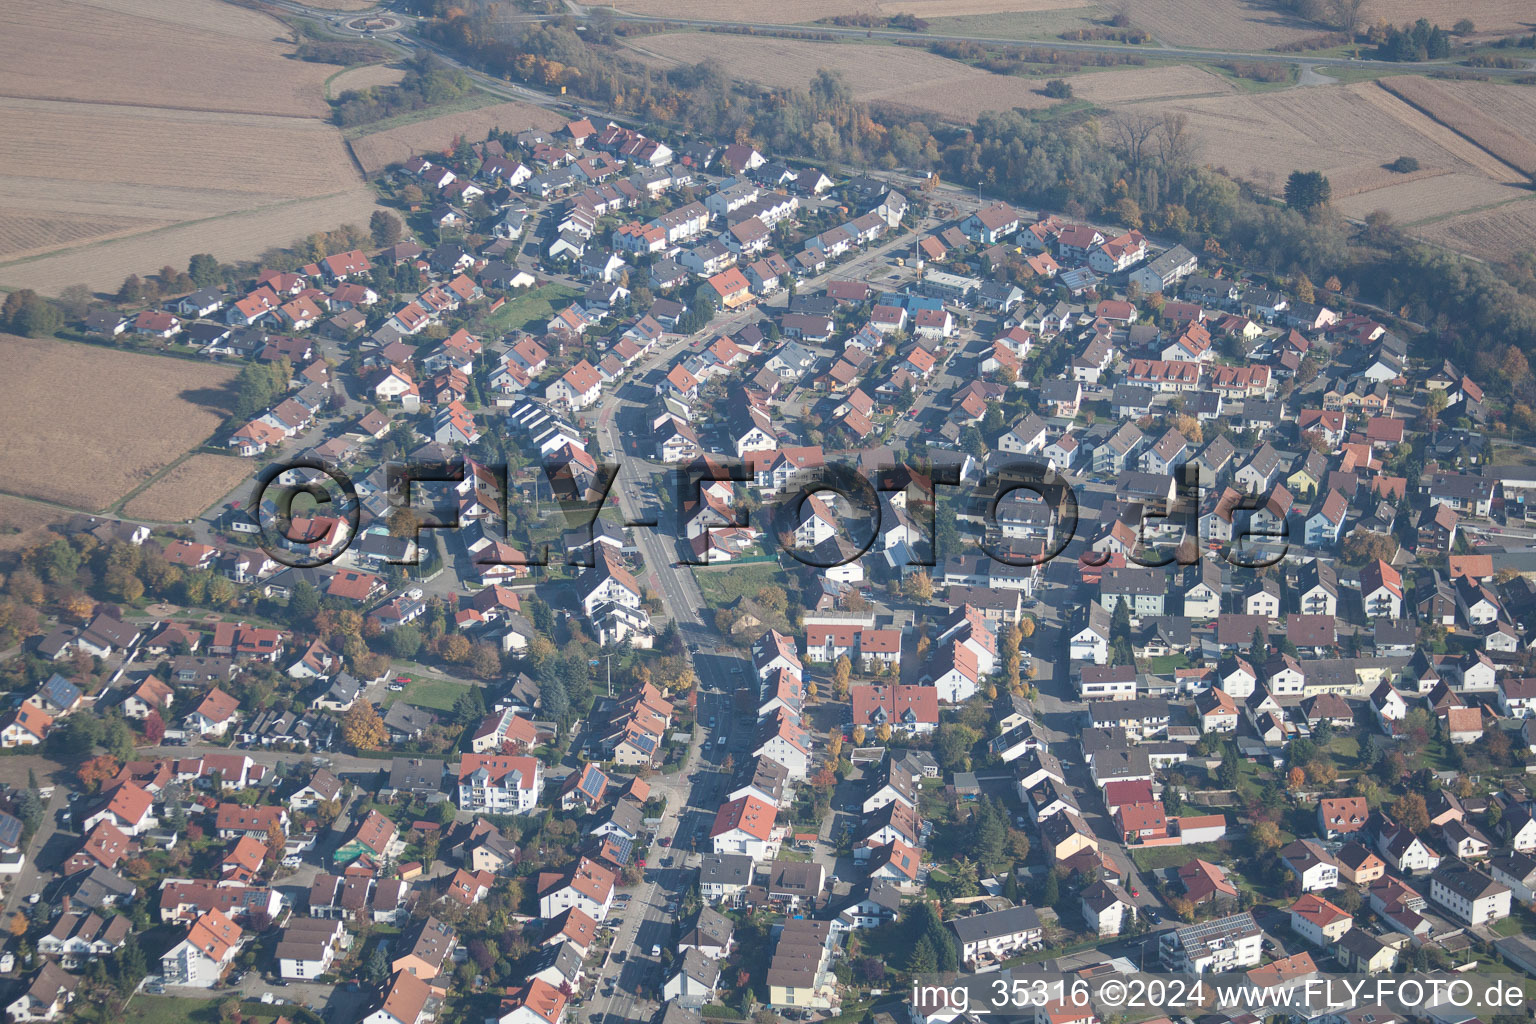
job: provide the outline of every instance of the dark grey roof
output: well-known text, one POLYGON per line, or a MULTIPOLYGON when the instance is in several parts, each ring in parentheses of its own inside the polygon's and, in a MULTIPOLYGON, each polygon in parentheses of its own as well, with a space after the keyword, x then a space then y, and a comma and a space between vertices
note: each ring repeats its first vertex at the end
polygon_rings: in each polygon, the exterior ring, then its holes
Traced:
POLYGON ((699 881, 701 885, 710 884, 746 886, 752 883, 754 863, 750 856, 736 854, 706 855, 701 860, 699 881))
POLYGON ((702 907, 693 921, 684 928, 679 945, 723 947, 730 943, 734 930, 734 922, 722 914, 709 907, 702 907))
POLYGON ((426 729, 437 722, 436 715, 428 710, 410 705, 400 701, 391 706, 383 720, 388 729, 404 733, 410 733, 426 729))
POLYGON ((1470 901, 1508 891, 1506 887, 1476 869, 1466 866, 1445 866, 1435 872, 1431 879, 1455 894, 1470 901))
POLYGON ((436 792, 440 790, 445 772, 445 764, 443 760, 402 757, 396 757, 391 762, 388 786, 391 790, 410 792, 436 792))
POLYGON ((982 941, 999 936, 1036 931, 1041 927, 1038 917, 1033 909, 1026 905, 1002 910, 978 914, 953 920, 951 924, 958 938, 963 942, 973 942, 982 941))
POLYGON ((112 901, 130 899, 138 891, 134 885, 112 870, 98 866, 88 871, 69 876, 65 879, 61 892, 69 895, 72 904, 93 909, 101 909, 112 901))

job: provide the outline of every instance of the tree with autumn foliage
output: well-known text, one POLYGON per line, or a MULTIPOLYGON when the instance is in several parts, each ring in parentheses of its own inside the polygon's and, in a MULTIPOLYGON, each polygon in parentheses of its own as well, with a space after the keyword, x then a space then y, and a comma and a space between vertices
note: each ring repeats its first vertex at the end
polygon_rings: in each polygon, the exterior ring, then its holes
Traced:
POLYGON ((350 746, 358 750, 368 750, 379 749, 386 745, 388 736, 384 723, 377 710, 372 704, 366 701, 357 701, 345 714, 342 725, 343 740, 350 746))
POLYGON ((842 701, 847 699, 849 692, 849 684, 851 676, 851 662, 847 654, 841 654, 834 665, 833 678, 833 692, 837 700, 842 701))
POLYGON ((77 770, 77 776, 84 787, 91 792, 97 792, 105 782, 116 776, 121 766, 115 757, 109 754, 102 754, 84 761, 77 770))
POLYGON ((151 709, 143 724, 143 735, 148 744, 157 746, 163 741, 166 730, 165 723, 158 710, 151 709))
POLYGON ((451 662, 462 662, 468 659, 472 650, 472 645, 468 638, 459 633, 443 636, 440 652, 444 659, 451 662))
POLYGON ((1254 823, 1250 830, 1250 838, 1255 846, 1262 851, 1277 849, 1281 844, 1281 838, 1278 827, 1274 821, 1262 820, 1254 823))
POLYGON ((920 571, 906 577, 902 582, 901 588, 903 593, 908 599, 919 602, 926 602, 931 599, 934 591, 932 578, 925 572, 920 571))
POLYGON ((1299 791, 1306 785, 1306 772, 1300 765, 1290 767, 1288 774, 1288 782, 1289 788, 1294 792, 1299 791))
POLYGON ((1408 793, 1395 801, 1392 806, 1392 817, 1400 824, 1416 834, 1425 831, 1429 826, 1429 817, 1425 798, 1420 793, 1408 793))
POLYGON ((269 826, 266 841, 266 860, 270 863, 275 863, 281 859, 286 845, 287 837, 279 821, 273 820, 269 826))

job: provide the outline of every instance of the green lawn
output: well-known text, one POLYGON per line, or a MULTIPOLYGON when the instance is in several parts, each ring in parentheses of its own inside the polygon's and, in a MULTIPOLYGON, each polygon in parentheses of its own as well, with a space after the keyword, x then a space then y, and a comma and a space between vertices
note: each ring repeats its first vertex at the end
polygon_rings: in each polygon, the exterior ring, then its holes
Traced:
POLYGON ((459 697, 471 689, 468 685, 444 679, 411 674, 412 681, 404 691, 387 692, 384 703, 387 708, 398 700, 403 700, 412 705, 442 711, 451 711, 459 697))
POLYGON ((485 333, 506 333, 516 329, 525 329, 542 333, 545 325, 553 316, 582 293, 576 289, 552 282, 529 290, 510 299, 494 312, 476 321, 476 328, 485 333))
MULTIPOLYGON (((203 999, 139 994, 134 997, 123 1012, 122 1024, 218 1024, 220 1017, 218 1010, 220 999, 203 999)), ((258 1001, 245 1001, 239 1006, 243 1018, 266 1022, 275 1020, 287 1010, 290 1016, 293 1008, 262 1004, 258 1001)))
POLYGON ((1360 757, 1360 746, 1358 738, 1351 734, 1341 734, 1336 732, 1327 745, 1325 749, 1341 766, 1349 766, 1358 765, 1360 757))
POLYGON ((1492 930, 1501 936, 1508 937, 1521 934, 1523 930, 1523 923, 1520 917, 1510 916, 1502 919, 1491 925, 1492 930))
POLYGON ((725 605, 744 595, 751 597, 764 586, 787 587, 789 580, 775 561, 714 568, 695 568, 695 577, 706 603, 713 608, 725 605))
POLYGON ((1198 858, 1214 863, 1221 863, 1228 856, 1218 844, 1193 844, 1188 845, 1141 848, 1131 848, 1130 854, 1138 869, 1144 871, 1151 871, 1171 867, 1178 867, 1198 858))
POLYGON ((1177 654, 1148 658, 1148 671, 1156 675, 1168 675, 1178 669, 1190 667, 1191 662, 1186 654, 1177 654))

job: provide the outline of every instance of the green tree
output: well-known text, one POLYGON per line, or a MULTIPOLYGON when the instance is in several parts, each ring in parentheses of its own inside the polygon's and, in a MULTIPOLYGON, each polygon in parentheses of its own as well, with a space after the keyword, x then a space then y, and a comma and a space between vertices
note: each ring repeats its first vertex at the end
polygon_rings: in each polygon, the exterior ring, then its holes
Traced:
POLYGON ((1117 602, 1111 617, 1110 630, 1110 640, 1123 640, 1129 642, 1132 638, 1132 628, 1129 602, 1122 600, 1117 602))
POLYGON ((287 607, 289 624, 295 628, 307 628, 312 624, 321 607, 320 593, 318 589, 306 581, 301 581, 295 585, 287 607))
POLYGON ((210 287, 219 283, 222 277, 222 268, 218 260, 210 254, 202 253, 191 256, 188 267, 188 274, 194 284, 199 288, 210 287))
POLYGON ((390 635, 390 648, 393 655, 398 658, 408 660, 413 659, 420 650, 422 643, 422 637, 420 631, 411 624, 403 624, 395 628, 390 635))
POLYGON ((557 675, 551 675, 540 680, 540 702, 544 714, 553 721, 563 723, 569 714, 571 703, 569 692, 563 680, 557 675))
POLYGON ((978 806, 975 818, 974 843, 973 848, 980 863, 991 866, 1002 859, 1008 834, 1007 821, 994 802, 989 799, 978 806))
POLYGON ((53 334, 63 325, 63 314, 54 303, 29 289, 21 289, 8 295, 0 309, 0 320, 5 328, 14 333, 30 337, 35 337, 53 334))
POLYGON ((928 936, 924 935, 913 945, 907 959, 907 970, 914 974, 923 974, 936 972, 938 968, 938 956, 928 936))
POLYGON ((375 986, 381 986, 388 976, 389 960, 383 945, 376 945, 373 951, 364 966, 364 973, 369 983, 375 986))
POLYGON ((935 756, 945 771, 967 770, 971 748, 975 745, 979 737, 976 731, 960 723, 943 723, 938 727, 935 745, 935 756))
POLYGON ((129 935, 113 956, 115 981, 119 992, 126 997, 134 991, 147 973, 147 961, 144 953, 137 940, 133 935, 129 935))
POLYGON ((1234 747, 1228 744, 1217 770, 1217 782, 1225 789, 1231 789, 1235 787, 1239 778, 1240 769, 1237 755, 1234 747))
POLYGON ((383 210, 379 210, 374 212, 370 218, 369 226, 375 245, 382 247, 392 245, 401 239, 403 232, 403 226, 399 218, 390 212, 383 210))
POLYGON ((1331 198, 1331 184, 1326 176, 1317 171, 1297 171, 1290 172, 1285 186, 1284 195, 1286 204, 1290 207, 1304 213, 1320 206, 1328 204, 1331 198))
POLYGON ((1060 900, 1060 883, 1055 871, 1051 870, 1046 873, 1041 885, 1038 898, 1041 906, 1052 907, 1060 900))
POLYGON ((455 701, 454 714, 457 721, 464 724, 473 724, 485 716, 486 708, 481 688, 477 686, 472 686, 455 701))

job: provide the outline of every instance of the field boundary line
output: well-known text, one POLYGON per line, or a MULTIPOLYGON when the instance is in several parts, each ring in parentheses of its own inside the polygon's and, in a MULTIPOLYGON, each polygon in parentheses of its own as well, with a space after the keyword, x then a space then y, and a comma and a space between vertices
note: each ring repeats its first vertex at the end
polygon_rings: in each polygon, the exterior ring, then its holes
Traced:
POLYGON ((1151 103, 1162 103, 1170 101, 1175 101, 1210 98, 1224 98, 1234 95, 1236 90, 1220 91, 1163 95, 1130 100, 1116 101, 1109 103, 1094 103, 1094 105, 1113 109, 1151 103))
MULTIPOLYGON (((159 480, 175 468, 187 461, 195 451, 201 450, 206 444, 206 442, 186 452, 158 471, 152 474, 144 481, 108 506, 104 511, 121 516, 124 508, 128 502, 159 480)), ((162 522, 158 520, 147 520, 145 521, 162 522)))
POLYGON ((1401 227, 1421 227, 1456 218, 1484 213, 1513 204, 1529 202, 1536 198, 1536 194, 1531 195, 1515 196, 1469 209, 1441 214, 1402 224, 1401 227))
POLYGON ((92 512, 46 499, 31 495, 13 491, 0 487, 0 495, 22 501, 76 515, 99 515, 99 512, 92 512))
POLYGON ((11 93, 0 93, 0 98, 29 101, 138 108, 149 110, 166 110, 193 113, 221 114, 235 116, 265 117, 330 122, 330 114, 302 114, 255 110, 245 110, 148 103, 135 101, 104 99, 83 99, 76 97, 23 95, 11 93))
MULTIPOLYGON (((1476 140, 1453 125, 1444 121, 1418 102, 1392 89, 1387 83, 1388 79, 1377 79, 1374 84, 1383 92, 1410 107, 1436 124, 1460 138, 1514 175, 1516 183, 1527 184, 1532 181, 1532 176, 1497 155, 1476 140)), ((1510 185, 1515 182, 1505 182, 1510 185)))

